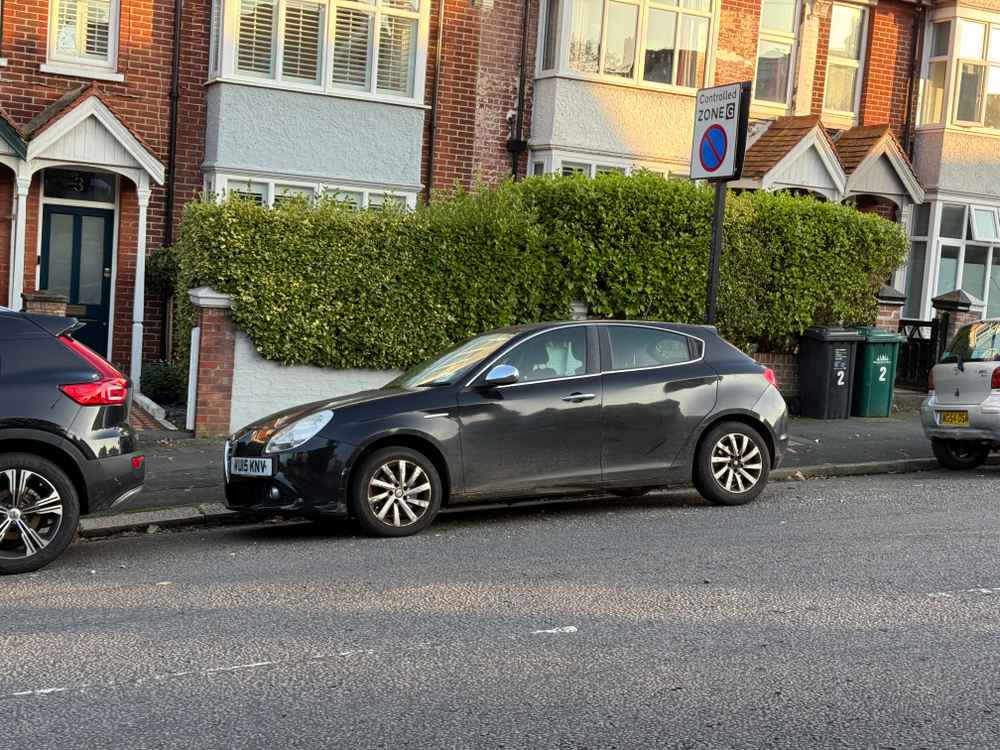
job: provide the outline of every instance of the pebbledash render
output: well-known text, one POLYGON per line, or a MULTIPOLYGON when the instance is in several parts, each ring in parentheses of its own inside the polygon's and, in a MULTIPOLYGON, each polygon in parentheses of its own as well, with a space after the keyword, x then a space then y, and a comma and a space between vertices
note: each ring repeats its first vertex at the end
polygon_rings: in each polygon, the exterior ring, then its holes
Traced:
POLYGON ((745 173, 737 190, 786 190, 853 205, 900 222, 913 239, 910 257, 891 282, 906 293, 905 317, 927 318, 933 297, 960 287, 983 302, 984 313, 1000 314, 1000 267, 992 258, 1000 240, 1000 101, 1000 0, 922 3, 900 0, 168 0, 6 0, 0 8, 0 302, 20 308, 23 293, 39 290, 64 294, 71 312, 89 322, 81 337, 137 377, 141 360, 160 357, 168 350, 163 300, 144 289, 144 258, 175 239, 182 206, 202 192, 215 197, 237 192, 270 207, 288 196, 330 194, 363 209, 390 202, 412 207, 441 190, 529 175, 648 171, 685 180, 689 169, 694 93, 700 87, 750 79, 755 87, 745 173))

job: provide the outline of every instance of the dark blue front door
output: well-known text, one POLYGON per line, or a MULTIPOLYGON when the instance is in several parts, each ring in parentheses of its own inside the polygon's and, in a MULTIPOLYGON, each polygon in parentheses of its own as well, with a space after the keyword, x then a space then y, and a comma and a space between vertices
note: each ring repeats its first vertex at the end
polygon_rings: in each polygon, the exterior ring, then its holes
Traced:
POLYGON ((79 319, 86 324, 74 337, 105 357, 108 343, 114 211, 110 210, 46 205, 43 212, 42 238, 40 272, 40 289, 65 295, 69 301, 68 314, 79 319))

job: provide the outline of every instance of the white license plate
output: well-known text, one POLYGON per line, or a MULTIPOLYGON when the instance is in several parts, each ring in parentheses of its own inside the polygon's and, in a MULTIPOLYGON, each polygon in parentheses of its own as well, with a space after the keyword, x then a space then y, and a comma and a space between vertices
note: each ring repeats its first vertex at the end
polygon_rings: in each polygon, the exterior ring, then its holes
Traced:
POLYGON ((238 476, 268 477, 272 475, 272 459, 268 458, 256 458, 230 457, 230 474, 238 476))

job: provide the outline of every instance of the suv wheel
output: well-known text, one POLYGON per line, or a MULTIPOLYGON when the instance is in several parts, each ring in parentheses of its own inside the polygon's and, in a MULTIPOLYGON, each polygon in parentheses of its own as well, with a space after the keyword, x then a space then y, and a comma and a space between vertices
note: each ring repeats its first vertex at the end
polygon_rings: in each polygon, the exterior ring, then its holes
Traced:
POLYGON ((703 439, 696 455, 693 475, 695 487, 709 502, 719 505, 740 505, 748 503, 757 498, 764 489, 768 481, 771 461, 769 451, 763 437, 753 428, 740 422, 727 422, 714 427, 703 439))
POLYGON ((935 438, 932 441, 932 448, 937 461, 942 467, 954 470, 968 470, 976 468, 985 462, 989 455, 990 450, 987 445, 973 441, 947 440, 935 438))
POLYGON ((415 534, 430 525, 442 505, 443 489, 439 474, 431 461, 418 451, 403 447, 389 447, 375 452, 363 462, 357 473, 351 489, 350 506, 352 513, 369 533, 380 536, 399 537, 415 534))
POLYGON ((0 454, 0 574, 13 574, 35 571, 50 563, 62 554, 72 541, 79 522, 80 508, 76 489, 66 474, 52 462, 31 454, 0 454))

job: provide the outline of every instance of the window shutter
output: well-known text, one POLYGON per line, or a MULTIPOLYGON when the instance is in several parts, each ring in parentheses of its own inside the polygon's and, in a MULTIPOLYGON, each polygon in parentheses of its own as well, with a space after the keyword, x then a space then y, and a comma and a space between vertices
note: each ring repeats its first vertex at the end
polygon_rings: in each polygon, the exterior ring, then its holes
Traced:
POLYGON ((337 11, 335 29, 332 79, 334 83, 367 88, 369 84, 368 74, 371 31, 371 15, 362 11, 339 7, 337 11))
POLYGON ((377 88, 381 91, 407 96, 412 95, 414 58, 417 33, 417 21, 396 16, 384 15, 380 20, 377 88))
POLYGON ((88 56, 99 57, 103 59, 108 59, 109 55, 110 13, 110 0, 87 0, 85 52, 88 56))
POLYGON ((285 12, 284 39, 282 62, 282 77, 314 82, 319 82, 320 52, 322 47, 323 21, 323 4, 298 0, 287 0, 285 12))
POLYGON ((240 12, 238 44, 237 66, 240 71, 269 76, 273 75, 272 53, 274 41, 275 0, 240 0, 240 12))
POLYGON ((223 0, 213 0, 211 8, 211 30, 210 73, 216 74, 220 72, 221 68, 222 40, 223 27, 222 8, 222 4, 223 0))

